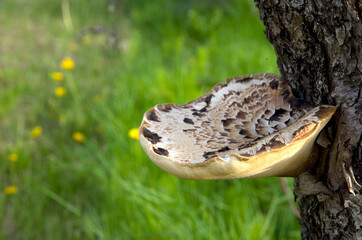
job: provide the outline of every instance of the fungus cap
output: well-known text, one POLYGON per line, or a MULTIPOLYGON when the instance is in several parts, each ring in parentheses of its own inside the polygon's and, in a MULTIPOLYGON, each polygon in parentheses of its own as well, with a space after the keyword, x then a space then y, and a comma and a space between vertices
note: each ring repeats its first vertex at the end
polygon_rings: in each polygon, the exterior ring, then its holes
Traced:
POLYGON ((305 171, 312 164, 309 159, 316 137, 337 109, 333 106, 324 105, 314 108, 293 96, 290 87, 275 74, 265 73, 227 79, 226 84, 219 83, 209 92, 198 98, 183 105, 171 104, 165 104, 157 105, 145 113, 139 130, 141 146, 155 164, 162 169, 178 177, 190 179, 222 179, 282 176, 296 176, 305 171))

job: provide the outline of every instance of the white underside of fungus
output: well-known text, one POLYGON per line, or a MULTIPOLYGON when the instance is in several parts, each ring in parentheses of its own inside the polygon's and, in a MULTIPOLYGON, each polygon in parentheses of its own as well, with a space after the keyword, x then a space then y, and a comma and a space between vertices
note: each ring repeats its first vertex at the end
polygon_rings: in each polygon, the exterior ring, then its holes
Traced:
POLYGON ((335 111, 335 107, 325 105, 313 107, 293 97, 290 87, 274 74, 258 74, 227 79, 226 84, 217 84, 211 91, 200 97, 183 105, 171 104, 165 104, 157 105, 145 113, 140 129, 140 141, 143 148, 155 164, 164 170, 179 177, 191 179, 222 179, 279 176, 296 176, 306 170, 310 165, 310 155, 317 135, 327 123, 335 111))

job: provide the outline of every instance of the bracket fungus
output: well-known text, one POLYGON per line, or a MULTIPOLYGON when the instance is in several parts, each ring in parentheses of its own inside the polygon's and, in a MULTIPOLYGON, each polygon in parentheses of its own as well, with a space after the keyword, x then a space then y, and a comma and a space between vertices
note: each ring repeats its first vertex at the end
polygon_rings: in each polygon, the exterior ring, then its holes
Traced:
POLYGON ((332 106, 325 105, 313 107, 294 97, 289 86, 278 76, 274 74, 266 73, 226 79, 226 84, 218 84, 209 92, 198 98, 183 105, 171 104, 163 104, 157 105, 145 113, 139 131, 141 144, 144 150, 156 165, 167 172, 179 177, 189 179, 222 179, 285 176, 296 176, 307 170, 311 165, 310 156, 316 137, 334 113, 336 108, 332 106))

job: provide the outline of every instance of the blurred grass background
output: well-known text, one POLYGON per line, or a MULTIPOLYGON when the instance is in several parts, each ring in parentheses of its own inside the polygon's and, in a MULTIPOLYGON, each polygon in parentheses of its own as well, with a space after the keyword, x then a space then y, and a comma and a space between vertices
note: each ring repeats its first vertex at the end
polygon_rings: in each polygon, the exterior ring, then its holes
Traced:
POLYGON ((154 1, 132 0, 122 2, 101 0, 32 0, 1 0, 0 7, 0 186, 0 239, 299 239, 299 225, 288 206, 287 199, 293 196, 284 196, 277 178, 221 181, 195 181, 179 179, 158 169, 143 152, 138 141, 129 136, 129 131, 139 126, 144 112, 158 103, 185 103, 210 90, 212 86, 228 77, 265 72, 278 73, 275 54, 271 45, 265 38, 257 10, 252 1, 240 0, 158 0, 154 1), (71 70, 61 69, 60 64, 64 58, 70 58, 76 66, 71 70), (62 72, 62 80, 51 79, 54 72, 62 72))

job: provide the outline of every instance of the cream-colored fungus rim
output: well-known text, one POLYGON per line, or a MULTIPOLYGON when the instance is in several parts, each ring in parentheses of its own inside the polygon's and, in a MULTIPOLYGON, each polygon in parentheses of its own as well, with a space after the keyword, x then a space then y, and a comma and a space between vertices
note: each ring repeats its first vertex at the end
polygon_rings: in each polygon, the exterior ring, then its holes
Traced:
POLYGON ((228 79, 226 84, 218 84, 209 92, 197 99, 182 105, 170 104, 158 105, 146 112, 139 130, 140 134, 140 142, 144 150, 155 164, 162 169, 178 177, 190 179, 222 179, 285 176, 296 176, 305 171, 311 164, 309 157, 311 153, 315 140, 319 133, 328 122, 334 113, 336 108, 332 106, 323 105, 314 108, 294 98, 289 87, 276 74, 258 74, 228 79))

